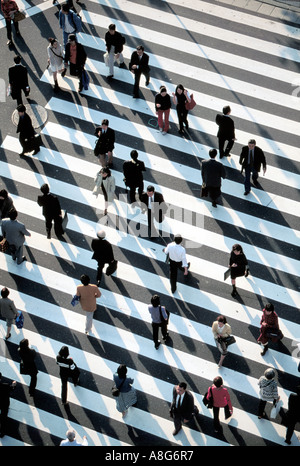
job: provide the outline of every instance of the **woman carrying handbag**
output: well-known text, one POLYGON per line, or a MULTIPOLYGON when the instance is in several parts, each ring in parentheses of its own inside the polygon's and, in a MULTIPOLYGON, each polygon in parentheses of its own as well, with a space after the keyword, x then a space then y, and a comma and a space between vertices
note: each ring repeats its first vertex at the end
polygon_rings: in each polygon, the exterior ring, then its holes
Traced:
POLYGON ((219 414, 220 408, 224 408, 225 419, 228 419, 233 414, 233 409, 229 393, 227 389, 223 385, 223 381, 222 377, 218 376, 213 379, 213 383, 208 392, 207 399, 213 398, 213 407, 212 405, 214 420, 214 428, 215 432, 221 432, 221 425, 219 419, 219 414))
POLYGON ((116 373, 112 376, 115 384, 115 388, 119 389, 119 394, 116 398, 116 407, 118 411, 122 413, 122 417, 125 416, 129 407, 134 406, 137 402, 137 397, 135 389, 132 386, 134 379, 127 377, 127 368, 125 364, 121 364, 118 368, 116 373))
POLYGON ((217 367, 221 367, 225 358, 228 353, 228 345, 227 341, 231 336, 231 331, 232 333, 231 326, 227 323, 226 316, 220 315, 217 320, 213 322, 212 326, 212 330, 213 334, 217 347, 221 354, 219 362, 217 367))
POLYGON ((77 366, 69 355, 69 350, 67 346, 63 346, 60 350, 56 358, 56 363, 60 366, 61 389, 61 396, 62 404, 64 405, 68 404, 67 397, 67 389, 68 379, 71 377, 75 387, 78 385, 80 372, 77 366))

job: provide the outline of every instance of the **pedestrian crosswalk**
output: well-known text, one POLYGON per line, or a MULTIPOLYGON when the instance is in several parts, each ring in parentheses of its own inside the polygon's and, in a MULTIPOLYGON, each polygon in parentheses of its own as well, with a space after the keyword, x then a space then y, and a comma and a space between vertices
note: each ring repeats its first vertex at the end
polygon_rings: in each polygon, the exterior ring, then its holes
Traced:
MULTIPOLYGON (((298 27, 211 1, 172 0, 157 2, 90 0, 80 12, 84 27, 78 38, 88 53, 86 68, 90 76, 90 87, 79 96, 76 78, 59 78, 60 92, 52 96, 45 105, 49 117, 41 132, 44 145, 36 156, 19 157, 20 145, 17 136, 3 136, 0 165, 1 183, 9 192, 23 222, 32 234, 26 240, 28 261, 17 266, 8 254, 0 254, 0 287, 7 286, 16 305, 25 314, 25 326, 20 330, 13 328, 11 338, 5 342, 5 321, 1 320, 0 368, 3 378, 19 383, 11 396, 9 432, 0 441, 0 445, 59 445, 68 428, 74 428, 79 439, 87 435, 89 445, 118 447, 137 446, 194 447, 198 446, 285 445, 285 427, 279 418, 258 420, 257 413, 259 392, 258 379, 268 367, 275 367, 280 396, 286 411, 289 397, 299 383, 300 305, 299 270, 300 231, 299 224, 299 100, 292 95, 292 86, 297 78, 299 32, 298 27), (140 225, 147 226, 146 214, 128 204, 121 167, 135 148, 145 164, 144 187, 152 183, 170 206, 162 225, 163 238, 155 242, 136 234, 140 225), (99 228, 104 228, 118 260, 118 268, 114 275, 103 279, 91 336, 86 336, 84 330, 85 314, 70 304, 82 273, 86 273, 96 282, 96 262, 92 260, 91 242, 99 228), (201 159, 207 159, 209 149, 217 146, 215 116, 227 102, 231 105, 237 138, 230 158, 222 159, 228 174, 222 185, 222 201, 215 210, 207 198, 201 198, 201 159), (113 81, 107 82, 108 69, 104 63, 105 44, 103 37, 111 21, 127 39, 123 54, 127 65, 133 49, 142 42, 150 57, 151 81, 147 88, 141 78, 142 99, 132 99, 133 78, 129 70, 116 67, 113 81), (109 223, 103 220, 104 198, 93 195, 94 179, 101 166, 93 153, 95 142, 94 129, 105 117, 116 133, 113 174, 115 178, 117 199, 109 207, 109 223), (174 106, 170 113, 171 131, 165 137, 157 130, 154 97, 163 83, 171 94, 180 81, 193 94, 197 105, 189 115, 189 132, 182 138, 177 133, 177 116, 174 106), (69 216, 66 240, 47 239, 41 209, 36 202, 40 186, 47 182, 69 216), (239 162, 240 150, 253 136, 267 156, 267 172, 259 178, 261 188, 253 187, 249 196, 245 197, 239 162), (214 433, 211 411, 202 404, 202 397, 216 375, 221 375, 230 393, 234 411, 230 420, 222 420, 223 434, 214 433), (200 414, 175 437, 169 411, 173 385, 186 380, 200 414), (171 293, 163 248, 177 232, 183 235, 190 265, 188 278, 180 278, 176 293, 171 293), (119 364, 126 364, 138 395, 138 403, 122 418, 111 395, 113 375, 119 364), (262 309, 267 300, 274 303, 284 337, 282 345, 273 345, 263 357, 257 343, 262 309), (81 372, 79 387, 69 383, 67 409, 60 404, 61 383, 55 358, 62 345, 67 345, 81 372), (154 349, 148 305, 154 292, 171 313, 169 328, 170 340, 154 349), (232 299, 229 280, 223 281, 233 243, 241 243, 249 262, 250 277, 236 280, 240 298, 232 299), (38 374, 37 393, 34 399, 28 397, 28 376, 20 374, 17 347, 23 337, 38 351, 38 374), (212 323, 220 313, 226 316, 236 339, 222 368, 217 367, 218 353, 211 330, 212 323)), ((52 78, 46 69, 39 77, 42 86, 52 87, 52 78)), ((298 425, 291 444, 300 446, 298 425)), ((53 29, 61 34, 53 17, 53 29)))

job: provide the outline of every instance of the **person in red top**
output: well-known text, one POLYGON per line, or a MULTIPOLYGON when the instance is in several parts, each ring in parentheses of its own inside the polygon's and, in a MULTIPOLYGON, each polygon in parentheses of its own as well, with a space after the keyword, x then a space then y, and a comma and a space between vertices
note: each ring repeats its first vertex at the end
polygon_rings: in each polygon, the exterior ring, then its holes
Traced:
POLYGON ((14 14, 15 12, 19 11, 19 9, 17 3, 13 0, 1 0, 1 10, 5 20, 7 32, 7 40, 8 38, 7 44, 8 46, 12 45, 12 34, 11 21, 13 21, 14 26, 16 34, 18 37, 20 34, 18 22, 13 20, 14 14))
POLYGON ((219 432, 221 429, 219 418, 219 412, 220 408, 224 408, 225 419, 227 419, 233 414, 233 409, 229 393, 227 389, 223 385, 223 381, 222 377, 218 376, 213 379, 213 385, 208 389, 208 393, 207 398, 209 399, 213 396, 213 406, 214 426, 215 432, 219 432))
POLYGON ((274 309, 274 305, 271 303, 267 303, 264 308, 260 323, 260 334, 257 340, 259 344, 263 345, 263 350, 261 353, 262 356, 264 356, 268 349, 268 341, 276 342, 280 341, 283 337, 283 335, 279 327, 278 316, 274 309))

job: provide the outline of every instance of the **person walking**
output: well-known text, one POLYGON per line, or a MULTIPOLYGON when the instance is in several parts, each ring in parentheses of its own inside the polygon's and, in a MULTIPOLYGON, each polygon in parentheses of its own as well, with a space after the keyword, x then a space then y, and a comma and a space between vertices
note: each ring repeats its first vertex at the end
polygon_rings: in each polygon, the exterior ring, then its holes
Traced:
POLYGON ((125 37, 120 34, 116 29, 115 24, 110 24, 107 31, 105 35, 105 40, 106 48, 108 55, 108 61, 109 73, 108 78, 113 78, 114 74, 114 61, 117 60, 120 68, 125 68, 124 58, 122 53, 123 51, 123 47, 125 43, 125 37))
POLYGON ((116 372, 113 376, 115 386, 119 391, 119 395, 116 399, 116 409, 122 413, 122 418, 126 415, 128 410, 130 406, 135 406, 137 402, 137 396, 135 388, 132 385, 134 381, 133 379, 127 376, 127 368, 125 364, 120 364, 116 372))
POLYGON ((129 194, 131 205, 136 201, 135 195, 137 187, 138 189, 139 201, 143 193, 144 185, 143 174, 146 170, 145 165, 143 161, 138 160, 138 153, 136 150, 132 150, 130 154, 131 158, 130 160, 126 160, 123 164, 124 183, 130 190, 129 194))
POLYGON ((143 73, 146 79, 145 85, 148 86, 150 81, 149 55, 144 52, 144 47, 140 44, 132 54, 129 65, 129 69, 134 75, 134 79, 133 98, 139 98, 139 88, 140 78, 143 73))
POLYGON ((268 368, 264 373, 264 375, 260 377, 258 382, 259 388, 259 395, 260 399, 258 409, 258 419, 265 417, 265 408, 268 401, 273 402, 273 406, 279 401, 280 397, 278 394, 278 388, 277 383, 275 379, 275 370, 272 368, 268 368))
POLYGON ((66 439, 61 441, 60 444, 60 446, 88 446, 87 436, 83 436, 83 442, 81 443, 77 442, 76 438, 76 434, 74 430, 68 430, 66 433, 66 439))
POLYGON ((38 205, 42 207, 42 212, 45 219, 47 238, 51 239, 52 222, 54 222, 54 230, 57 237, 61 237, 64 233, 62 226, 62 215, 60 203, 57 196, 53 195, 50 191, 49 185, 45 183, 41 186, 40 190, 43 194, 38 196, 37 201, 38 205))
POLYGON ((22 156, 29 152, 34 151, 32 155, 36 155, 40 151, 40 147, 38 141, 38 140, 35 136, 35 131, 33 127, 31 118, 26 112, 26 107, 22 104, 17 107, 19 119, 16 132, 19 133, 19 140, 23 150, 19 155, 22 156))
POLYGON ((93 254, 92 259, 96 260, 98 265, 97 268, 97 286, 99 287, 101 283, 102 275, 105 264, 109 264, 106 273, 110 275, 117 269, 117 261, 115 260, 112 246, 106 238, 106 234, 104 230, 102 230, 97 232, 97 238, 93 239, 91 245, 92 251, 93 249, 93 254))
POLYGON ((11 393, 15 388, 17 383, 14 379, 10 384, 2 381, 2 374, 0 371, 0 411, 1 409, 0 422, 1 425, 0 430, 0 438, 2 438, 6 435, 7 427, 7 420, 10 403, 10 397, 11 393))
POLYGON ((82 44, 78 43, 75 34, 70 34, 67 42, 65 48, 64 65, 64 69, 62 73, 63 78, 65 76, 68 64, 70 65, 70 75, 78 77, 79 81, 79 85, 78 92, 81 92, 83 89, 83 77, 82 77, 84 70, 85 64, 87 57, 86 52, 82 44))
POLYGON ((160 297, 156 294, 151 297, 151 305, 148 306, 148 310, 151 316, 152 322, 153 338, 155 349, 158 349, 161 343, 158 339, 159 328, 161 328, 162 336, 164 341, 166 341, 169 335, 167 328, 168 322, 168 314, 166 310, 165 306, 161 306, 160 301, 160 297))
POLYGON ((284 337, 279 327, 278 316, 276 312, 272 303, 267 303, 264 308, 262 312, 263 312, 260 323, 260 334, 257 340, 259 344, 263 345, 263 350, 260 355, 264 356, 268 349, 268 345, 269 341, 276 342, 280 341, 284 337))
POLYGON ((169 258, 170 269, 169 274, 172 294, 176 292, 177 286, 177 281, 178 269, 184 270, 184 276, 187 276, 190 265, 187 261, 185 248, 181 244, 183 240, 182 236, 180 234, 176 234, 173 242, 169 243, 165 249, 163 250, 169 258))
POLYGON ((26 67, 21 64, 21 58, 18 54, 14 58, 15 65, 9 68, 8 73, 8 77, 10 88, 11 96, 13 100, 17 100, 17 105, 23 104, 22 95, 23 90, 25 97, 29 97, 30 89, 28 81, 28 72, 26 67))
POLYGON ((203 183, 207 190, 207 194, 209 194, 212 200, 212 206, 217 207, 216 199, 221 195, 221 188, 222 178, 225 179, 226 175, 225 168, 222 163, 216 161, 217 149, 210 149, 209 154, 210 160, 203 160, 201 170, 203 183))
POLYGON ((221 432, 221 426, 219 418, 219 414, 220 408, 224 408, 224 415, 227 420, 233 413, 233 409, 230 396, 228 391, 223 385, 223 381, 222 377, 218 376, 213 379, 213 384, 209 387, 207 396, 208 400, 212 397, 213 399, 213 408, 214 428, 215 432, 221 432))
POLYGON ((58 74, 63 72, 64 68, 64 51, 63 47, 56 38, 48 38, 49 44, 47 48, 48 63, 48 67, 49 73, 53 75, 54 85, 54 92, 58 92, 60 88, 59 87, 57 78, 58 74))
POLYGON ((287 428, 286 432, 285 443, 286 443, 290 445, 292 436, 297 422, 300 422, 300 386, 299 384, 296 388, 296 393, 292 393, 289 395, 288 404, 288 410, 286 414, 286 420, 287 428))
POLYGON ((229 264, 231 280, 232 287, 232 291, 231 296, 236 297, 238 293, 236 287, 236 278, 242 276, 248 277, 249 273, 249 268, 248 261, 243 251, 242 246, 238 244, 234 244, 230 255, 229 264))
POLYGON ((239 162, 241 166, 241 172, 245 171, 245 177, 244 184, 245 190, 244 195, 249 194, 251 190, 250 179, 252 172, 252 181, 255 187, 259 187, 258 178, 262 165, 263 167, 263 174, 265 174, 267 166, 266 161, 265 155, 261 148, 257 147, 255 139, 251 139, 248 141, 248 145, 243 147, 240 155, 239 162))
POLYGON ((194 398, 191 392, 187 389, 187 385, 185 382, 181 382, 173 387, 173 396, 170 408, 170 415, 173 419, 174 424, 174 428, 173 435, 176 436, 181 429, 183 423, 186 424, 191 420, 195 411, 194 398))
POLYGON ((212 332, 218 349, 221 355, 219 360, 218 367, 221 367, 225 358, 228 353, 227 345, 226 342, 226 338, 230 337, 232 332, 231 327, 227 322, 226 316, 221 315, 217 317, 216 321, 213 322, 212 327, 212 332))
POLYGON ((31 236, 30 232, 25 228, 25 225, 17 220, 18 214, 17 210, 11 210, 9 213, 9 218, 2 221, 2 232, 3 236, 7 241, 9 245, 9 250, 12 255, 13 260, 17 260, 16 261, 18 265, 26 260, 26 256, 23 256, 23 245, 25 241, 25 236, 31 236))
POLYGON ((79 16, 73 11, 68 3, 64 3, 59 12, 59 26, 63 32, 63 42, 65 48, 71 34, 74 36, 76 41, 76 33, 81 31, 81 20, 79 16))
POLYGON ((14 27, 16 35, 16 36, 20 36, 21 34, 19 28, 19 26, 18 21, 15 21, 14 18, 15 13, 19 11, 19 8, 17 4, 14 0, 1 0, 1 10, 5 20, 5 22, 7 33, 7 45, 10 46, 12 45, 12 31, 11 22, 13 22, 14 27))
POLYGON ((8 217, 9 212, 13 209, 14 211, 15 209, 13 202, 13 199, 9 195, 7 190, 6 189, 2 189, 1 191, 0 189, 0 218, 2 219, 8 217))
POLYGON ((31 378, 29 388, 29 394, 32 398, 34 396, 37 382, 37 378, 38 370, 36 366, 35 359, 37 354, 35 350, 29 347, 29 343, 28 339, 22 339, 19 345, 18 352, 21 360, 20 369, 21 374, 30 375, 31 378))
POLYGON ((101 191, 104 198, 104 207, 103 216, 107 215, 107 211, 110 204, 114 201, 115 195, 115 179, 108 167, 103 167, 97 174, 95 178, 95 185, 93 190, 93 194, 97 196, 101 191))
POLYGON ((141 199, 142 209, 143 213, 147 211, 148 229, 148 238, 154 238, 159 236, 159 233, 156 228, 154 224, 154 219, 160 224, 162 222, 167 209, 164 199, 162 194, 155 191, 154 185, 149 185, 147 188, 147 192, 142 194, 141 199))
POLYGON ((219 156, 221 160, 224 157, 230 156, 230 152, 234 144, 235 140, 235 127, 233 119, 230 117, 231 109, 229 105, 223 106, 223 114, 217 114, 216 118, 216 122, 219 127, 218 130, 217 136, 219 144, 219 156), (227 141, 226 147, 224 150, 224 146, 227 141))
POLYGON ((189 127, 188 121, 187 119, 188 111, 186 107, 186 103, 191 101, 191 98, 189 93, 184 87, 182 84, 180 84, 176 86, 175 93, 172 93, 174 106, 175 104, 176 106, 176 110, 178 118, 179 126, 179 132, 180 134, 184 134, 184 124, 187 130, 189 127))
POLYGON ((103 168, 107 166, 110 168, 113 168, 113 153, 115 141, 115 131, 109 127, 109 119, 103 119, 101 125, 101 126, 96 127, 95 131, 95 135, 98 138, 95 146, 94 153, 95 156, 98 157, 100 163, 103 168), (105 160, 107 155, 107 161, 105 160))
POLYGON ((97 286, 93 284, 90 284, 90 276, 83 274, 80 279, 82 284, 77 286, 76 294, 80 299, 80 303, 83 311, 85 311, 86 315, 85 333, 88 335, 92 328, 93 316, 96 310, 97 306, 96 299, 101 297, 101 293, 97 286))
POLYGON ((18 311, 15 306, 14 301, 9 298, 8 297, 10 293, 9 289, 7 287, 3 287, 1 291, 0 308, 0 313, 3 318, 6 319, 7 332, 6 333, 5 340, 9 339, 11 336, 11 328, 14 321, 18 315, 18 311))
POLYGON ((158 116, 158 124, 159 130, 163 135, 167 134, 167 133, 169 129, 169 118, 171 106, 171 100, 170 96, 167 92, 167 90, 165 86, 160 86, 160 90, 158 94, 156 94, 155 99, 155 109, 158 116))
POLYGON ((66 346, 62 346, 56 358, 56 362, 60 368, 61 388, 61 399, 63 406, 68 404, 67 398, 68 384, 68 379, 71 378, 75 388, 79 382, 80 371, 77 366, 69 355, 69 348, 66 346))

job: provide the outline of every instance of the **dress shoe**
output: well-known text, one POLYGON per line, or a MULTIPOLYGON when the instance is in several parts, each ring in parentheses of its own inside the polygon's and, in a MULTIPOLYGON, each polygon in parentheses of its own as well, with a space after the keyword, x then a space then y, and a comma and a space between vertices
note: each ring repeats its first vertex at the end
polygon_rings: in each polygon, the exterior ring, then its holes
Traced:
POLYGON ((169 332, 167 332, 167 333, 163 338, 164 342, 165 341, 169 338, 169 332))
POLYGON ((7 340, 11 337, 11 333, 9 333, 9 335, 5 337, 5 340, 7 340))
POLYGON ((120 63, 119 68, 126 68, 126 66, 124 62, 122 63, 120 63))
POLYGON ((22 259, 18 264, 19 265, 25 261, 27 260, 26 256, 23 256, 22 259))
POLYGON ((251 191, 246 191, 245 190, 244 195, 248 195, 250 192, 251 191))
POLYGON ((178 433, 181 429, 181 426, 179 429, 175 429, 172 434, 174 435, 174 436, 178 434, 178 433))
POLYGON ((150 79, 148 79, 147 81, 146 79, 145 86, 148 86, 150 82, 150 79))
POLYGON ((212 203, 212 206, 216 208, 217 206, 216 202, 214 200, 212 203))
POLYGON ((161 343, 159 340, 155 346, 155 349, 158 349, 161 343))

